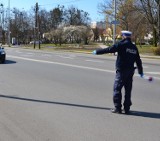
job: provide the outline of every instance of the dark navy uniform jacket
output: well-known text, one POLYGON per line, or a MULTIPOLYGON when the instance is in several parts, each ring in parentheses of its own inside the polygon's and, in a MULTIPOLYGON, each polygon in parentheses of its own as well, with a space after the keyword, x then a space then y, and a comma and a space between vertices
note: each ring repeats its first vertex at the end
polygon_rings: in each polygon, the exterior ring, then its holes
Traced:
POLYGON ((117 52, 118 53, 116 63, 116 69, 118 70, 131 69, 135 69, 134 64, 135 63, 136 63, 138 68, 138 72, 139 74, 143 74, 142 61, 141 61, 137 47, 132 43, 130 38, 126 38, 126 39, 121 40, 119 43, 115 44, 114 45, 107 48, 101 49, 96 50, 96 53, 97 55, 107 53, 113 53, 117 52))

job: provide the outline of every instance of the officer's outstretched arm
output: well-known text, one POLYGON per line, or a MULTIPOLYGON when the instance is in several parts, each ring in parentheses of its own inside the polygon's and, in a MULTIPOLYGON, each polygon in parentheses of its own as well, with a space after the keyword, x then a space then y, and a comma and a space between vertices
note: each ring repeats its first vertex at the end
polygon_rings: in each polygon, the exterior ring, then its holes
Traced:
POLYGON ((102 49, 98 49, 93 51, 93 54, 99 55, 107 53, 113 53, 117 52, 117 48, 118 49, 116 45, 113 45, 113 46, 102 49))

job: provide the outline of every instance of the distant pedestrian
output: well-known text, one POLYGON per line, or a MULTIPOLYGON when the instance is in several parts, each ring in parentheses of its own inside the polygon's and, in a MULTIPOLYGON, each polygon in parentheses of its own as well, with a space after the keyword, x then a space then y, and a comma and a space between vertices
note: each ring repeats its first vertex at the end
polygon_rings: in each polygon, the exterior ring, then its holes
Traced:
POLYGON ((132 105, 131 98, 132 85, 133 77, 135 70, 134 62, 135 63, 136 63, 138 70, 138 72, 142 78, 143 74, 143 71, 142 62, 139 55, 139 52, 136 46, 132 43, 131 38, 132 32, 128 31, 121 31, 122 39, 121 41, 107 48, 94 50, 93 53, 93 54, 98 55, 108 53, 113 53, 117 52, 116 69, 116 74, 114 83, 113 96, 113 100, 115 108, 110 110, 113 113, 122 113, 122 95, 121 91, 123 86, 125 90, 124 100, 123 107, 124 105, 124 110, 125 114, 129 114, 130 110, 130 106, 132 105))

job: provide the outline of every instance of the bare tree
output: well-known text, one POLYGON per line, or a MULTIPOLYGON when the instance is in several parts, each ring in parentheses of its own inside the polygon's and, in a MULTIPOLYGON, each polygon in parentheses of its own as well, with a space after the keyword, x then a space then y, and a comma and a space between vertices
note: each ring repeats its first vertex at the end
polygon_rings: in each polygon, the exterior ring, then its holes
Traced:
POLYGON ((64 6, 60 6, 58 5, 59 6, 50 11, 50 20, 49 18, 50 22, 50 25, 51 23, 50 28, 52 28, 56 29, 59 25, 60 24, 63 22, 64 12, 64 6))
MULTIPOLYGON (((147 19, 146 19, 144 11, 140 10, 141 6, 140 7, 141 3, 139 0, 121 0, 117 1, 117 16, 116 14, 117 20, 121 23, 118 26, 123 30, 131 30, 133 33, 134 39, 136 43, 137 39, 139 39, 140 43, 146 32, 146 28, 148 24, 147 19)), ((112 21, 114 16, 113 11, 114 7, 113 6, 113 0, 109 2, 107 1, 99 5, 99 7, 102 13, 106 14, 107 20, 107 22, 110 21, 108 22, 112 21)))
POLYGON ((88 25, 90 21, 89 14, 86 12, 82 10, 80 10, 76 8, 73 6, 69 7, 69 8, 65 10, 65 16, 64 20, 66 24, 71 25, 88 25))
POLYGON ((148 22, 152 27, 154 39, 154 45, 157 46, 157 41, 158 37, 157 39, 159 32, 159 25, 158 21, 160 17, 159 11, 158 7, 159 9, 160 4, 159 0, 140 0, 141 2, 142 3, 138 5, 141 12, 145 13, 145 16, 148 21, 148 22))

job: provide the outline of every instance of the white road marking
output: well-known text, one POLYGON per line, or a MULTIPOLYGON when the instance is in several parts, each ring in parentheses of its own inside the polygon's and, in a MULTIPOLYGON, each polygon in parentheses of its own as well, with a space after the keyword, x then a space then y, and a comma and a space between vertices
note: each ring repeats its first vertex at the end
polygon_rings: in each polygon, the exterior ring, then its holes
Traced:
MULTIPOLYGON (((34 59, 21 57, 9 55, 7 57, 18 59, 30 61, 37 62, 45 63, 52 64, 60 65, 65 66, 76 68, 84 69, 91 70, 99 71, 104 72, 115 73, 115 69, 113 72, 113 70, 109 70, 96 68, 83 66, 69 64, 57 62, 48 61, 42 60, 40 60, 34 59)), ((153 79, 160 80, 160 78, 158 77, 153 77, 153 79)), ((137 74, 134 75, 139 77, 139 75, 137 74)))
POLYGON ((34 53, 28 53, 26 54, 32 55, 36 54, 34 53))
POLYGON ((46 57, 51 57, 53 55, 45 54, 40 55, 46 57))
POLYGON ((17 51, 14 52, 18 53, 23 53, 21 51, 17 50, 17 51))
POLYGON ((151 74, 160 75, 160 72, 146 72, 144 73, 151 74))
MULTIPOLYGON (((153 80, 160 80, 160 77, 157 77, 153 76, 153 78, 152 76, 153 80)), ((134 74, 135 76, 140 77, 140 75, 138 74, 134 74)))
POLYGON ((56 56, 67 59, 75 59, 71 56, 72 57, 69 56, 56 55, 56 56))
POLYGON ((85 60, 85 61, 98 63, 104 63, 104 61, 94 60, 85 60))
POLYGON ((52 64, 60 65, 67 66, 71 67, 84 69, 95 70, 105 72, 115 73, 115 71, 102 69, 89 67, 75 65, 63 63, 58 62, 54 62, 50 61, 40 60, 28 58, 20 57, 16 56, 8 55, 8 57, 13 58, 25 60, 30 61, 38 62, 52 64))
POLYGON ((31 54, 23 54, 20 56, 29 57, 34 56, 31 54))
POLYGON ((143 68, 148 68, 148 66, 143 65, 143 68))

